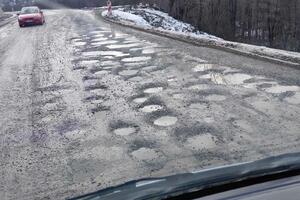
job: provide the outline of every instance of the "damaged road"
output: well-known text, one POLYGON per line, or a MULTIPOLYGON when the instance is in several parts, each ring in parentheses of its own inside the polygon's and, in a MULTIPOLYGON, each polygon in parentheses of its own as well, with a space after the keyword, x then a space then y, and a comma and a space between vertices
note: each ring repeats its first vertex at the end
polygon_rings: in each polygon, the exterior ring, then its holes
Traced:
POLYGON ((163 176, 233 163, 253 160, 279 154, 300 151, 300 71, 286 66, 274 64, 214 49, 199 47, 103 22, 90 11, 70 10, 45 11, 46 22, 45 26, 36 26, 19 29, 15 21, 0 28, 0 149, 0 195, 2 199, 61 199, 79 195, 140 178, 163 176))

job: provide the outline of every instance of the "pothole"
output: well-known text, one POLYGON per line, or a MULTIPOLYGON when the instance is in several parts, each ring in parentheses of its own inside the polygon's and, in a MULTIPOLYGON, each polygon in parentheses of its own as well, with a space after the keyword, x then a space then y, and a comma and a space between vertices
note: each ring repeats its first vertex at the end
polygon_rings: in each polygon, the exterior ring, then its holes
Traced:
POLYGON ((103 70, 99 71, 98 71, 93 74, 97 75, 105 75, 109 73, 109 71, 103 70))
POLYGON ((185 144, 188 148, 195 150, 210 149, 215 148, 216 146, 216 138, 209 133, 205 133, 207 134, 202 134, 192 137, 188 138, 185 144))
POLYGON ((149 94, 158 93, 163 91, 163 87, 152 87, 154 88, 149 88, 144 90, 144 93, 149 94))
POLYGON ((104 45, 113 44, 117 43, 118 41, 109 40, 109 41, 96 42, 92 42, 91 45, 94 46, 100 46, 104 45))
POLYGON ((155 66, 149 66, 141 68, 145 71, 153 71, 157 69, 159 67, 155 66))
POLYGON ((177 117, 171 116, 164 116, 162 117, 161 117, 157 119, 154 121, 154 125, 161 126, 165 127, 174 125, 178 121, 177 117))
POLYGON ((293 92, 300 91, 300 87, 296 86, 285 86, 278 85, 265 89, 265 91, 271 93, 278 94, 290 91, 293 92))
POLYGON ((101 38, 96 38, 91 41, 93 42, 99 42, 108 40, 108 38, 107 38, 99 37, 101 38))
POLYGON ((204 64, 199 64, 193 68, 193 71, 196 72, 202 72, 213 68, 213 64, 209 64, 203 63, 204 64))
POLYGON ((148 106, 144 106, 144 107, 139 109, 141 112, 150 113, 162 110, 164 109, 163 106, 159 105, 146 105, 148 106))
POLYGON ((134 82, 139 82, 144 80, 144 78, 140 76, 136 76, 131 78, 128 80, 134 82))
POLYGON ((142 66, 146 64, 145 62, 137 62, 133 63, 125 63, 124 65, 128 67, 131 67, 142 66))
POLYGON ((127 136, 132 134, 136 132, 137 132, 136 128, 132 127, 122 127, 124 128, 119 128, 114 130, 114 132, 113 130, 114 134, 121 136, 127 136))
POLYGON ((100 61, 96 60, 83 60, 79 62, 80 65, 87 66, 91 66, 100 64, 100 61))
POLYGON ((226 81, 228 84, 237 85, 243 84, 244 82, 245 81, 249 79, 252 79, 253 77, 253 76, 246 74, 236 73, 234 74, 229 74, 225 76, 224 77, 226 81))
POLYGON ((78 41, 76 42, 74 42, 74 46, 82 46, 86 45, 86 42, 82 42, 78 41))
POLYGON ((107 48, 110 49, 114 49, 129 48, 136 47, 142 45, 138 43, 134 43, 132 44, 127 44, 113 45, 108 45, 107 48))
POLYGON ((204 84, 196 84, 198 85, 193 85, 187 88, 190 90, 205 90, 209 89, 209 86, 204 84))
POLYGON ((124 62, 136 62, 147 61, 151 59, 151 57, 145 57, 147 56, 143 57, 135 57, 125 58, 121 60, 124 62))
POLYGON ((140 97, 142 98, 137 98, 133 100, 133 102, 138 103, 142 103, 146 102, 148 98, 144 97, 140 97))
POLYGON ((88 57, 103 56, 113 56, 120 57, 129 56, 129 54, 126 54, 120 51, 90 51, 88 52, 83 52, 82 55, 88 57))
POLYGON ((288 97, 285 98, 285 102, 286 101, 291 104, 300 104, 300 93, 296 93, 295 95, 288 97))
POLYGON ((142 54, 151 54, 155 53, 155 49, 153 48, 149 48, 147 49, 143 49, 142 54))
POLYGON ((222 101, 226 100, 226 96, 222 95, 215 94, 211 95, 210 95, 206 97, 205 96, 205 100, 210 101, 222 101))
POLYGON ((147 161, 151 161, 157 159, 159 156, 158 152, 157 152, 153 149, 143 147, 139 149, 135 151, 134 151, 131 153, 133 157, 139 160, 147 161))
POLYGON ((120 70, 119 75, 126 76, 132 76, 137 74, 138 72, 138 70, 123 70, 125 71, 121 71, 120 70))

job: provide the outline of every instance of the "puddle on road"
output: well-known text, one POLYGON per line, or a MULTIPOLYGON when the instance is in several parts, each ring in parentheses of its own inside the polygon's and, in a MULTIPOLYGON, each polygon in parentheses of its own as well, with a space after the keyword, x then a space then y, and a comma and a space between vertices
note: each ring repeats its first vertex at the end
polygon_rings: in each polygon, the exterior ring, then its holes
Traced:
POLYGON ((100 38, 104 37, 104 34, 99 33, 92 36, 94 38, 100 38))
POLYGON ((143 50, 143 48, 132 48, 128 51, 136 51, 143 50))
POLYGON ((144 97, 140 97, 142 98, 137 98, 133 100, 133 102, 138 103, 142 103, 146 102, 148 98, 144 97))
POLYGON ((74 46, 82 46, 86 45, 86 42, 76 41, 75 43, 74 41, 74 46))
POLYGON ((146 64, 148 63, 142 62, 138 62, 134 63, 126 63, 123 65, 130 67, 141 66, 146 64))
POLYGON ((129 58, 125 58, 121 60, 124 62, 136 62, 147 61, 151 59, 151 57, 133 57, 129 58))
POLYGON ((132 44, 125 44, 115 45, 111 45, 105 46, 109 49, 114 49, 129 48, 136 47, 142 45, 139 43, 134 43, 132 44))
POLYGON ((271 93, 278 94, 290 91, 291 92, 293 92, 300 91, 300 87, 296 86, 285 86, 278 85, 265 89, 265 91, 271 93))
POLYGON ((91 66, 100 64, 100 61, 96 60, 83 60, 79 62, 80 65, 87 66, 91 66))
POLYGON ((146 113, 150 113, 162 110, 164 109, 163 106, 159 105, 146 105, 148 106, 144 106, 144 107, 139 109, 140 111, 146 113))
POLYGON ((222 95, 212 94, 214 95, 210 95, 206 97, 205 96, 205 100, 210 101, 222 101, 226 100, 226 96, 222 95))
POLYGON ((138 70, 123 70, 125 71, 121 71, 120 70, 119 75, 126 76, 132 76, 137 74, 138 72, 138 70))
POLYGON ((155 150, 148 148, 143 147, 139 149, 135 151, 134 151, 131 153, 133 157, 139 160, 148 161, 156 160, 159 156, 158 152, 155 151, 155 150))
POLYGON ((101 64, 103 66, 116 66, 120 65, 120 63, 116 61, 102 61, 101 64))
POLYGON ((155 66, 146 66, 148 67, 143 67, 142 70, 147 71, 153 71, 157 69, 159 67, 155 66))
POLYGON ((216 140, 214 136, 213 136, 209 133, 205 133, 207 134, 202 134, 192 137, 188 138, 186 144, 187 147, 194 150, 211 149, 216 147, 217 146, 215 140, 216 140))
POLYGON ((99 71, 98 71, 93 74, 97 75, 105 75, 109 73, 109 71, 103 70, 99 71))
POLYGON ((207 63, 207 61, 203 59, 197 57, 189 56, 191 55, 186 55, 185 57, 184 55, 183 61, 186 62, 191 62, 191 61, 199 63, 207 63))
POLYGON ((300 92, 296 93, 295 95, 288 97, 287 96, 284 100, 291 104, 296 104, 294 105, 300 104, 300 92))
POLYGON ((190 90, 206 90, 210 88, 208 85, 202 84, 196 84, 198 85, 193 85, 187 88, 190 90))
POLYGON ((175 99, 181 100, 185 100, 186 99, 186 95, 182 93, 176 93, 171 96, 175 99))
POLYGON ((155 87, 153 88, 149 88, 144 90, 144 93, 150 94, 162 92, 163 91, 163 87, 155 87))
POLYGON ((144 78, 140 76, 135 76, 137 77, 130 78, 129 81, 138 82, 145 80, 144 79, 144 78))
POLYGON ((245 83, 243 82, 249 79, 252 79, 253 77, 253 76, 246 74, 238 73, 234 73, 236 74, 229 74, 224 76, 225 79, 228 84, 237 85, 238 85, 245 83))
POLYGON ((118 42, 119 41, 108 40, 110 41, 96 42, 92 42, 91 45, 94 46, 100 46, 110 44, 114 44, 118 42))
POLYGON ((165 127, 175 125, 178 120, 177 117, 169 116, 164 116, 162 117, 161 117, 157 119, 154 121, 154 125, 161 126, 165 127))
POLYGON ((105 41, 109 39, 108 38, 100 37, 101 38, 96 38, 91 41, 92 43, 105 41))
POLYGON ((129 56, 129 54, 126 54, 122 52, 118 51, 91 51, 87 52, 83 52, 82 55, 88 57, 103 56, 113 56, 120 57, 129 56))
POLYGON ((130 135, 134 133, 136 133, 137 129, 136 131, 136 128, 132 127, 123 127, 125 128, 120 128, 113 131, 114 133, 115 134, 121 136, 126 136, 130 135))
POLYGON ((102 31, 93 31, 89 32, 91 35, 102 34, 104 32, 102 31))
POLYGON ((143 49, 142 54, 151 54, 155 53, 155 49, 153 48, 145 48, 147 49, 143 49))
POLYGON ((193 68, 193 71, 196 72, 201 72, 212 69, 214 65, 213 64, 209 64, 203 63, 204 64, 199 64, 193 68))

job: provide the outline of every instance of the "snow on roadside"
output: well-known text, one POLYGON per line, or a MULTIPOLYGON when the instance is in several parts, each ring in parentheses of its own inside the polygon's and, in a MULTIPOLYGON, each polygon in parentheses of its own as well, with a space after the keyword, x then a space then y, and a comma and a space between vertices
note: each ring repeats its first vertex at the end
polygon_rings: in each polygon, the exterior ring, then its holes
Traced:
MULTIPOLYGON (((113 11, 113 16, 111 16, 113 19, 123 21, 128 21, 134 23, 134 24, 139 26, 146 27, 150 28, 151 27, 149 23, 140 16, 126 12, 122 11, 118 9, 113 11)), ((102 11, 102 16, 106 16, 108 15, 108 11, 104 11, 103 13, 102 11)))
POLYGON ((200 41, 199 42, 217 46, 236 50, 240 52, 252 54, 265 57, 269 57, 275 60, 280 60, 290 62, 291 64, 295 63, 300 64, 300 53, 270 48, 263 46, 258 46, 249 44, 227 41, 212 35, 199 31, 191 25, 175 19, 166 13, 151 8, 135 7, 119 7, 113 11, 113 16, 107 16, 107 11, 102 12, 102 17, 109 17, 113 20, 115 20, 128 25, 131 25, 146 29, 150 29, 159 32, 173 35, 177 37, 183 37, 190 40, 200 41))

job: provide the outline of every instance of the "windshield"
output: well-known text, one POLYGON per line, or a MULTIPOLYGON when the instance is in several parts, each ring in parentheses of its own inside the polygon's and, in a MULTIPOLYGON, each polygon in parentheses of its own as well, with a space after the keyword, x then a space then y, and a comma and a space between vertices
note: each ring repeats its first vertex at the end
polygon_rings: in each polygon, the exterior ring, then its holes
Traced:
POLYGON ((0 0, 0 192, 1 200, 20 199, 65 199, 108 188, 145 178, 149 179, 184 174, 192 174, 199 171, 263 159, 284 154, 300 152, 300 1, 296 0, 222 0, 71 0, 18 0, 14 1, 0 0), (17 16, 19 12, 23 14, 36 13, 43 10, 40 14, 17 16))
POLYGON ((27 14, 38 13, 39 11, 39 9, 35 7, 25 7, 24 9, 23 7, 20 13, 23 14, 27 14))

